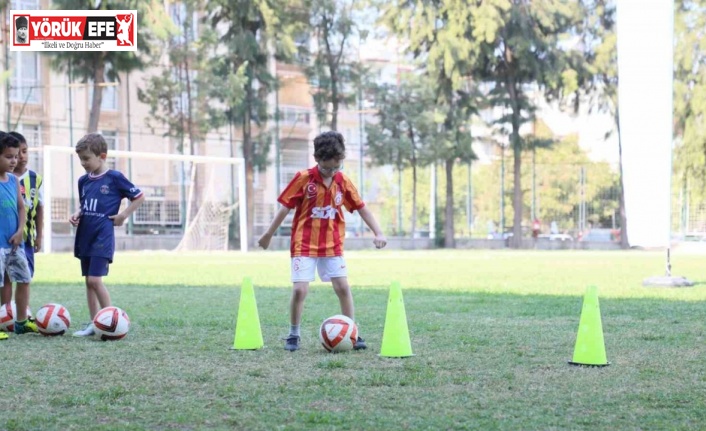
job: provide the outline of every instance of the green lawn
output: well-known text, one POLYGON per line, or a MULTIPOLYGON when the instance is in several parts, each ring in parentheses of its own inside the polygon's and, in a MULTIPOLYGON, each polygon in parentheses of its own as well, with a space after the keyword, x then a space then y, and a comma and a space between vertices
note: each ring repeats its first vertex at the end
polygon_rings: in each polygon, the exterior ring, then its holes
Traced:
MULTIPOLYGON (((284 352, 280 338, 288 331, 289 259, 286 253, 217 254, 119 253, 106 281, 114 302, 131 316, 132 328, 127 338, 118 342, 26 335, 0 342, 3 405, 0 409, 0 430, 196 430, 211 429, 276 430, 342 429, 397 430, 492 430, 703 429, 706 423, 705 256, 673 253, 674 272, 698 283, 692 289, 642 288, 641 279, 664 272, 664 253, 641 252, 560 252, 464 251, 402 252, 349 252, 347 260, 360 329, 369 346, 368 351, 331 355, 319 347, 315 332, 323 319, 340 311, 331 286, 317 282, 312 286, 305 308, 301 351, 284 352), (609 368, 570 367, 585 288, 591 284, 598 287, 609 368), (399 360, 379 357, 389 286, 394 279, 401 282, 414 357, 399 360), (265 348, 257 351, 231 351, 241 282, 244 276, 253 278, 265 348)), ((31 303, 34 311, 47 302, 60 302, 72 313, 72 330, 88 319, 78 260, 68 255, 39 256, 31 303)))

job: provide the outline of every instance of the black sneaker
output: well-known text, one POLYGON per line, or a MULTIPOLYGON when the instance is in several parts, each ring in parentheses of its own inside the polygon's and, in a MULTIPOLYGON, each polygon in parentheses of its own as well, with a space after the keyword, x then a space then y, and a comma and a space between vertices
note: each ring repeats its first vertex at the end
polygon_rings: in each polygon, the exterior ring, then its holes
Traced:
POLYGON ((367 346, 364 339, 362 339, 359 335, 354 346, 354 350, 363 350, 367 349, 367 346))
POLYGON ((299 347, 300 337, 298 336, 291 335, 286 338, 285 339, 285 344, 284 349, 290 351, 294 351, 299 349, 299 347))

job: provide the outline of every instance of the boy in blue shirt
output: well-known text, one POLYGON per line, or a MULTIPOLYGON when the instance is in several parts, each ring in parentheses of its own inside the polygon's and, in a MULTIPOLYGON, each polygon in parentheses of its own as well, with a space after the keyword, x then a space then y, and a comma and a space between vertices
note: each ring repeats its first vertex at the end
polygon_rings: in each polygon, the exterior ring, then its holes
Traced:
MULTIPOLYGON (((108 148, 105 140, 101 134, 91 133, 80 139, 75 149, 82 165, 87 173, 78 179, 78 188, 80 199, 80 210, 70 216, 70 223, 77 228, 75 242, 74 254, 81 262, 82 274, 85 278, 88 305, 91 321, 100 309, 111 306, 110 295, 101 278, 108 274, 109 265, 113 260, 115 245, 114 226, 120 226, 142 204, 144 197, 142 191, 133 184, 120 172, 109 169, 106 165, 108 148), (123 198, 127 198, 131 201, 126 209, 119 213, 120 205, 123 198)), ((74 336, 81 337, 92 336, 96 333, 93 323, 89 323, 85 329, 74 332, 74 336)))
MULTIPOLYGON (((11 173, 17 165, 20 143, 16 138, 4 132, 0 132, 0 274, 7 272, 11 281, 17 283, 15 294, 16 306, 16 313, 14 325, 14 334, 23 334, 29 332, 37 332, 36 325, 28 320, 27 309, 29 302, 29 285, 31 278, 28 264, 25 255, 23 244, 23 236, 26 219, 24 201, 21 197, 19 180, 11 173)), ((7 334, 1 332, 0 339, 7 339, 7 334)))
MULTIPOLYGON (((17 164, 13 171, 20 184, 20 192, 24 202, 27 221, 24 228, 23 246, 28 263, 31 276, 34 277, 34 254, 41 249, 43 230, 43 199, 42 176, 27 168, 28 158, 28 146, 25 137, 17 132, 9 132, 9 134, 18 140, 20 144, 17 164)), ((4 283, 0 297, 0 304, 9 303, 12 299, 12 284, 9 278, 9 274, 5 272, 4 283)))

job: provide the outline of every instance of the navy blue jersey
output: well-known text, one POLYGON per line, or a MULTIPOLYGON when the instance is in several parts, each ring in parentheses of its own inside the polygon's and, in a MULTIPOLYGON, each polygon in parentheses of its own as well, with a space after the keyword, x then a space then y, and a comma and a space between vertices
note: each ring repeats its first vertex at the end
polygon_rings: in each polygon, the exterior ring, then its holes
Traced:
POLYGON ((118 214, 121 202, 124 197, 133 200, 143 195, 141 190, 136 187, 120 172, 113 170, 109 170, 98 176, 88 174, 81 177, 78 182, 81 210, 81 215, 75 239, 74 255, 79 258, 86 257, 100 257, 108 259, 112 262, 115 246, 114 223, 107 217, 118 214))

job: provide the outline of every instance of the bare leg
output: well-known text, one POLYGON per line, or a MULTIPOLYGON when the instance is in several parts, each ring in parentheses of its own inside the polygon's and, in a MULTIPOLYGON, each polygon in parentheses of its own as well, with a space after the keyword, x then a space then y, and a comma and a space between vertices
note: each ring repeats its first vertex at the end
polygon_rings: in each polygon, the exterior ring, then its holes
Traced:
POLYGON ((27 309, 29 304, 30 290, 29 283, 17 283, 15 291, 15 298, 17 311, 17 315, 15 317, 15 321, 23 321, 28 318, 27 313, 27 309))
POLYGON ((347 277, 337 277, 331 279, 334 291, 338 297, 341 309, 341 313, 349 317, 355 321, 354 314, 354 304, 349 284, 348 285, 347 277))
POLYGON ((4 275, 4 281, 2 289, 0 293, 0 305, 6 304, 11 302, 12 298, 12 283, 9 278, 7 271, 4 275))
POLYGON ((109 293, 102 281, 102 277, 92 276, 86 276, 87 298, 90 316, 92 320, 99 310, 111 305, 111 301, 109 293))
POLYGON ((308 292, 309 282, 294 282, 293 287, 292 295, 290 303, 290 321, 291 325, 300 325, 304 302, 308 292))

